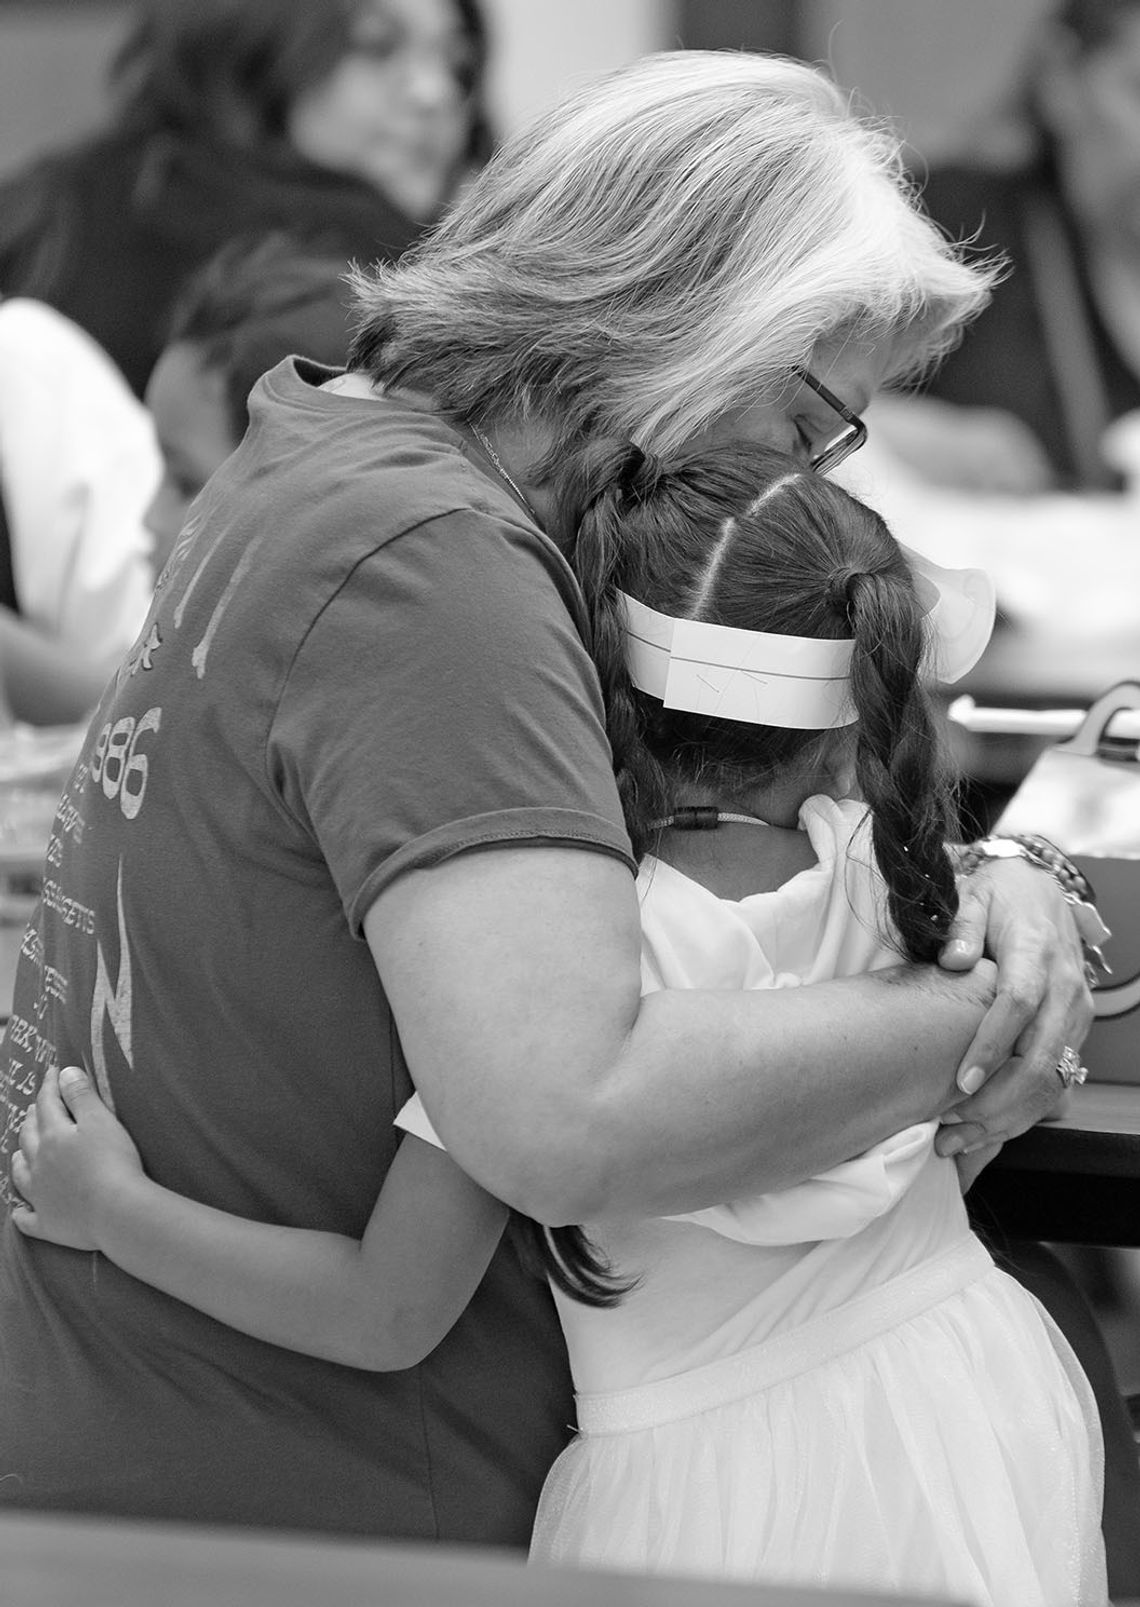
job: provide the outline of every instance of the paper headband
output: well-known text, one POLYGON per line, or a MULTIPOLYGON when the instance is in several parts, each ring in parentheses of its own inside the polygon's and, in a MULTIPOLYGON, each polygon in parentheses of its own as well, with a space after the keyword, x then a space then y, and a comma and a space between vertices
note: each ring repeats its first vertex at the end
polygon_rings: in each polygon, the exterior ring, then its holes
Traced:
MULTIPOLYGON (((833 729, 855 723, 857 716, 851 697, 849 677, 853 640, 823 640, 749 631, 663 615, 625 594, 618 593, 625 613, 627 663, 633 684, 669 708, 750 723, 805 730, 833 729)), ((995 610, 994 590, 988 576, 978 570, 947 570, 904 548, 915 574, 931 632, 931 669, 937 680, 956 681, 974 665, 990 638, 995 610)))

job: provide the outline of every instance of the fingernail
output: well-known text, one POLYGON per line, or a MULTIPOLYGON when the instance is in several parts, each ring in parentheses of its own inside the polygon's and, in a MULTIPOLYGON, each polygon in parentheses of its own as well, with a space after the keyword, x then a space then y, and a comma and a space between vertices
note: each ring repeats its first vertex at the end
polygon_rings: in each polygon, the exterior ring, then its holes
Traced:
POLYGON ((59 1071, 58 1076, 59 1085, 61 1089, 77 1086, 84 1078, 85 1074, 78 1068, 71 1066, 66 1066, 59 1071))
POLYGON ((944 1143, 939 1146, 940 1153, 945 1157, 950 1158, 964 1150, 966 1141, 959 1135, 953 1135, 944 1143))
POLYGON ((976 1066, 972 1066, 958 1078, 958 1086, 964 1094, 971 1095, 977 1092, 984 1083, 986 1074, 983 1068, 976 1066))

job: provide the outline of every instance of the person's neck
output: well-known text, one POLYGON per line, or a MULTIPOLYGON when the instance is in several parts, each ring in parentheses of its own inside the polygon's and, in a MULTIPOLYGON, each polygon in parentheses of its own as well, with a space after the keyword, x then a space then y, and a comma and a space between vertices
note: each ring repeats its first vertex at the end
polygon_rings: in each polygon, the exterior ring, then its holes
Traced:
POLYGON ((538 421, 482 418, 473 421, 472 436, 492 475, 523 499, 543 529, 549 531, 553 523, 554 497, 550 489, 536 478, 535 467, 549 454, 553 433, 538 421))
POLYGON ((653 848, 656 857, 723 899, 738 900, 754 894, 772 891, 817 862, 807 834, 798 829, 798 810, 809 794, 800 776, 727 799, 708 787, 687 786, 677 789, 676 806, 704 805, 728 813, 750 816, 749 822, 722 822, 713 829, 696 830, 665 826, 653 848))

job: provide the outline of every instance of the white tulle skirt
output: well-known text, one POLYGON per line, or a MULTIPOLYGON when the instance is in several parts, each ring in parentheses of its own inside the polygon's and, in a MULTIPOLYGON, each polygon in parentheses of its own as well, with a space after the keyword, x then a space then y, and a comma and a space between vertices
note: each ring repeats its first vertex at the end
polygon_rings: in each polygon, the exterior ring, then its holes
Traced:
POLYGON ((1103 1607, 1107 1600, 1100 1522, 1103 1466, 1099 1421, 1090 1387, 1065 1340, 1033 1298, 1001 1272, 972 1235, 913 1271, 759 1347, 685 1374, 614 1394, 578 1397, 580 1434, 554 1465, 542 1494, 530 1556, 536 1562, 931 1594, 982 1607, 1103 1607))

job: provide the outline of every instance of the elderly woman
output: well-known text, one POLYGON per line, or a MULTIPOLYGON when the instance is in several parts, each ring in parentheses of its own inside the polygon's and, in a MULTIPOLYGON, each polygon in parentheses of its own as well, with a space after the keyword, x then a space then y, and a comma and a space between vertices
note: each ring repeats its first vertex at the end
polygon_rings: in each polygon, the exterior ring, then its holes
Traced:
POLYGON ((416 237, 490 146, 480 95, 486 42, 476 0, 324 0, 144 0, 111 74, 116 107, 111 127, 11 178, 0 191, 0 290, 45 300, 83 326, 106 349, 141 397, 163 339, 171 308, 187 277, 234 236, 282 228, 311 239, 345 259, 392 260, 416 237))
MULTIPOLYGON (((347 375, 291 359, 260 382, 246 439, 198 498, 135 654, 100 708, 64 800, 58 859, 17 982, 6 1069, 11 1135, 49 1064, 82 1063, 136 1140, 149 1174, 175 1191, 259 1220, 359 1236, 397 1146, 392 1117, 414 1084, 452 1155, 495 1196, 550 1225, 628 1213, 676 1213, 811 1176, 912 1122, 958 1107, 949 1149, 991 1144, 1053 1109, 1091 1015, 1075 922, 1055 883, 1035 865, 985 862, 968 878, 944 965, 759 994, 640 991, 638 900, 578 589, 546 526, 562 453, 593 436, 624 436, 659 451, 720 432, 773 442, 823 470, 860 442, 858 412, 880 382, 932 360, 985 298, 985 278, 963 266, 911 205, 892 144, 854 120, 834 88, 807 67, 742 54, 653 57, 584 91, 506 147, 412 260, 360 282, 364 318, 347 375)), ((505 1241, 457 1327, 419 1366, 379 1375, 287 1353, 229 1330, 103 1262, 7 1231, 0 1268, 0 1499, 30 1506, 525 1544, 540 1483, 572 1419, 565 1356, 548 1296, 505 1241)))

